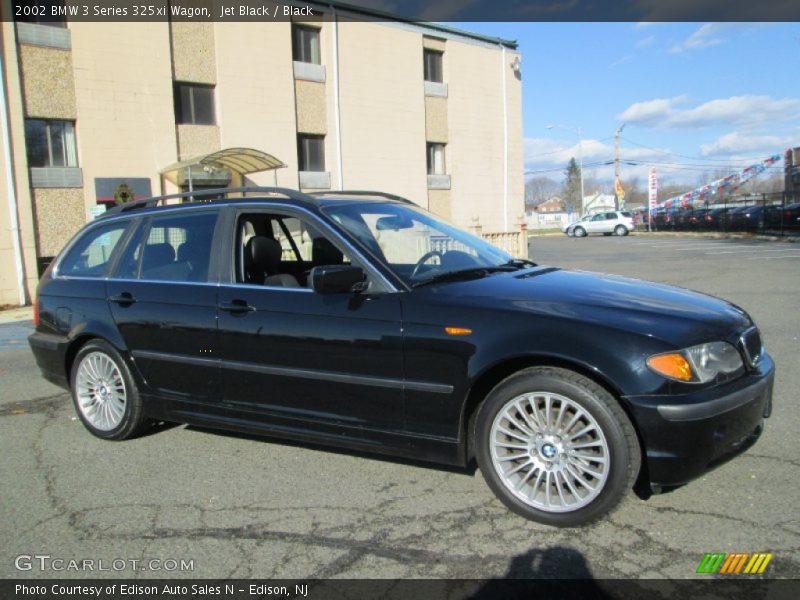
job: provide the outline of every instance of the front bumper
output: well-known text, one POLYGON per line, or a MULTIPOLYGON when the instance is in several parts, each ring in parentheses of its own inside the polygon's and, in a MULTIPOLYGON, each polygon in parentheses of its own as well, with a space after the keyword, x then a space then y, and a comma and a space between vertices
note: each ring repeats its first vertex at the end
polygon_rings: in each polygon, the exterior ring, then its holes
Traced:
POLYGON ((757 369, 732 382, 689 394, 670 396, 631 396, 625 398, 640 432, 644 447, 647 476, 652 487, 682 485, 743 452, 757 440, 763 428, 763 420, 771 415, 774 372, 774 364, 770 356, 765 353, 757 369))

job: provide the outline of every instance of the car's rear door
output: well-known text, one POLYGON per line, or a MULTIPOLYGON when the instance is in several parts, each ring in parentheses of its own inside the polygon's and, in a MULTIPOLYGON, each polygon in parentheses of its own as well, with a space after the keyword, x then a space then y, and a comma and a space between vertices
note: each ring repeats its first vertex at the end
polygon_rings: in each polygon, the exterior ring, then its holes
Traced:
POLYGON ((115 322, 147 386, 147 392, 192 402, 204 401, 219 395, 219 374, 215 360, 217 343, 216 320, 217 288, 214 279, 214 251, 218 213, 217 209, 199 210, 192 209, 158 214, 147 219, 121 255, 115 273, 106 283, 107 299, 115 322))
POLYGON ((219 346, 226 407, 258 415, 272 426, 298 430, 322 430, 335 425, 342 435, 360 436, 362 429, 400 430, 404 427, 401 313, 398 294, 320 294, 313 291, 299 267, 349 263, 354 257, 342 240, 312 215, 289 207, 258 210, 239 209, 233 222, 233 247, 229 256, 230 277, 219 286, 219 346), (254 268, 243 255, 252 237, 269 238, 280 245, 281 260, 265 280, 258 271, 249 275, 245 271, 254 268))

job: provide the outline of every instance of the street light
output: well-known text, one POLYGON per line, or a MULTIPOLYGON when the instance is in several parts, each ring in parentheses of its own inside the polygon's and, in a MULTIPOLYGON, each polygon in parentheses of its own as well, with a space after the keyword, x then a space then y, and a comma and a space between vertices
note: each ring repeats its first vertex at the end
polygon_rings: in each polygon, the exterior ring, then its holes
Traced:
POLYGON ((581 192, 580 207, 580 213, 583 214, 584 205, 584 189, 583 166, 582 136, 580 127, 571 127, 560 125, 552 124, 546 126, 546 129, 561 128, 569 131, 573 131, 577 134, 579 147, 579 157, 580 179, 581 192))

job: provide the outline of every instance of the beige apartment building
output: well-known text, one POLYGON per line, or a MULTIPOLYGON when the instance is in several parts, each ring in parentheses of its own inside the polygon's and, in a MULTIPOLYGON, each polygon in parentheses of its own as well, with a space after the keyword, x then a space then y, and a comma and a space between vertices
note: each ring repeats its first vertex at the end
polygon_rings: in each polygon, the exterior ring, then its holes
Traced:
POLYGON ((368 189, 400 194, 466 228, 480 224, 484 233, 518 231, 524 208, 520 58, 515 43, 436 25, 411 23, 326 2, 326 18, 312 22, 15 22, 9 18, 10 2, 2 0, 2 169, 0 177, 0 306, 29 303, 41 270, 81 226, 113 202, 188 189, 234 185, 275 185, 304 190, 368 189), (241 147, 275 157, 283 167, 254 173, 200 159, 211 153, 241 147))

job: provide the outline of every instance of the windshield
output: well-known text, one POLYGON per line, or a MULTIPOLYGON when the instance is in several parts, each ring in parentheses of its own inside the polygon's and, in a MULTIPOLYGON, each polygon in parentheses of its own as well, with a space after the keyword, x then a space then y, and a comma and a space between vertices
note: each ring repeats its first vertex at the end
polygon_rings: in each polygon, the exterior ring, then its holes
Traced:
POLYGON ((460 272, 469 272, 507 265, 514 260, 509 254, 417 207, 403 204, 360 202, 358 203, 326 206, 323 211, 389 267, 397 276, 412 286, 460 272))

